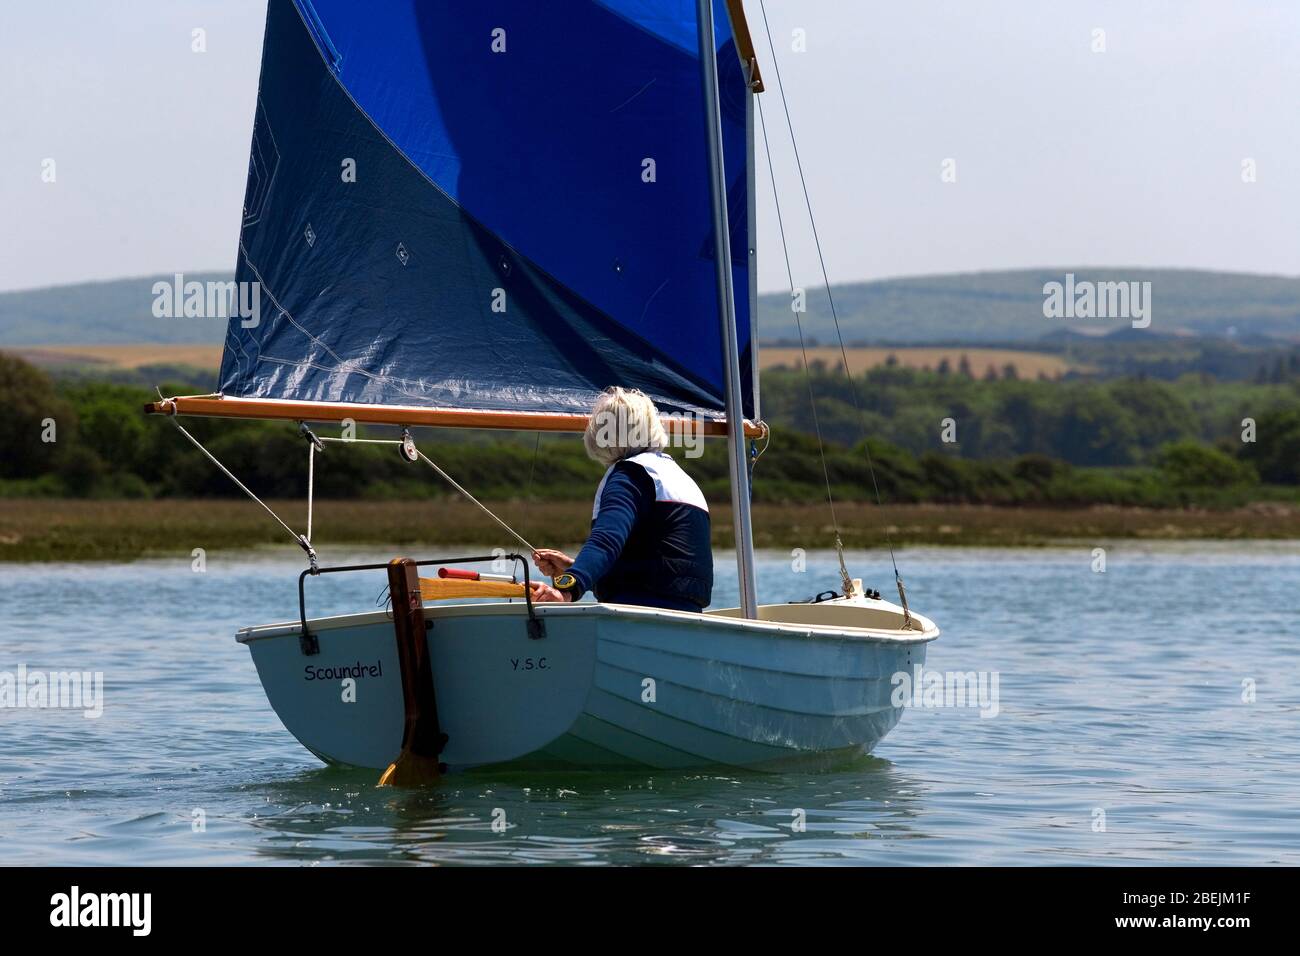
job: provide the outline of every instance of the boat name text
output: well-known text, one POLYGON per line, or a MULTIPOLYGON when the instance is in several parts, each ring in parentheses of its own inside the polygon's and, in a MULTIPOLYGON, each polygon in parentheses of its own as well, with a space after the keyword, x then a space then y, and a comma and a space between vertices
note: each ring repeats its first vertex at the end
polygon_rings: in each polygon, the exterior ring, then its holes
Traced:
POLYGON ((318 667, 310 665, 304 667, 305 681, 352 679, 367 677, 382 677, 382 661, 377 661, 373 664, 368 664, 358 661, 352 665, 318 667))

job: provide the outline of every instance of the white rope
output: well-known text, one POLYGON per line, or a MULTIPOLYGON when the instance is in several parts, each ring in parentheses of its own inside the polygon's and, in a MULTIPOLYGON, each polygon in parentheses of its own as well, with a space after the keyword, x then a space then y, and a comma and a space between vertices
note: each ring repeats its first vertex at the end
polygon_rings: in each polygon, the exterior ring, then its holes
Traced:
POLYGON ((320 436, 319 440, 323 442, 327 441, 348 444, 365 443, 376 444, 399 445, 404 443, 400 440, 380 439, 367 439, 351 438, 351 439, 336 437, 320 436))
POLYGON ((432 468, 454 488, 474 504, 531 552, 536 550, 530 543, 515 531, 508 524, 480 502, 421 451, 417 449, 417 455, 432 468))
MULTIPOLYGON (((481 510, 530 551, 536 550, 531 544, 504 521, 478 500, 421 451, 417 450, 418 456, 423 460, 456 490, 481 510)), ((321 441, 339 442, 344 444, 361 443, 392 445, 402 445, 405 441, 390 439, 370 439, 331 437, 321 437, 321 441)))
MULTIPOLYGON (((418 456, 423 460, 456 490, 480 509, 531 552, 536 549, 502 519, 479 501, 427 456, 417 449, 418 456)), ((346 444, 361 443, 392 445, 402 445, 405 441, 390 439, 374 439, 327 437, 322 436, 320 440, 346 444)))
POLYGON ((309 542, 312 536, 314 488, 314 459, 316 448, 315 443, 309 443, 309 456, 307 502, 307 524, 306 536, 309 542))
POLYGON ((174 417, 169 417, 172 423, 190 442, 210 460, 246 494, 276 520, 294 540, 298 544, 306 549, 311 554, 309 536, 305 537, 299 535, 245 485, 180 424, 174 417))

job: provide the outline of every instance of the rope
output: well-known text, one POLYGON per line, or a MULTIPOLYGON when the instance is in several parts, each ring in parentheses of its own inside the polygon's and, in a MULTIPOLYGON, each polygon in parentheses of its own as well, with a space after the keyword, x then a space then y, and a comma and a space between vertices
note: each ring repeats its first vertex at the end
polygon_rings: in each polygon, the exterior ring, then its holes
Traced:
MULTIPOLYGON (((417 455, 424 461, 456 490, 491 518, 514 538, 531 551, 536 550, 529 542, 452 478, 440 467, 421 451, 417 449, 417 455)), ((401 440, 383 439, 345 439, 337 437, 322 437, 320 441, 330 441, 348 444, 355 443, 364 443, 394 445, 404 444, 401 440)))
MULTIPOLYGON (((310 542, 311 535, 314 492, 314 460, 316 448, 315 441, 357 442, 379 444, 404 444, 400 441, 377 439, 349 439, 309 436, 314 439, 309 445, 307 527, 307 535, 299 535, 213 455, 173 417, 168 417, 173 425, 202 453, 220 469, 234 484, 278 522, 297 544, 307 552, 314 570, 316 563, 316 554, 310 542)), ((504 521, 472 495, 418 448, 416 454, 456 490, 474 504, 531 552, 536 549, 504 521)))
POLYGON ((761 437, 763 441, 762 447, 757 449, 754 455, 755 462, 766 452, 771 442, 771 432, 764 421, 758 423, 762 428, 761 437))
MULTIPOLYGON (((805 339, 798 310, 792 310, 796 321, 813 422, 818 444, 820 460, 826 488, 827 498, 835 536, 835 543, 845 596, 852 594, 852 581, 845 564, 842 541, 834 504, 822 433, 820 428, 811 374, 806 351, 805 339)), ((760 123, 772 187, 778 225, 789 286, 793 295, 794 283, 787 239, 785 233, 770 146, 761 99, 757 97, 760 123)))
POLYGON ((246 486, 179 423, 174 416, 169 418, 173 425, 201 452, 221 470, 234 484, 278 522, 297 544, 307 552, 314 566, 316 556, 308 536, 299 535, 277 514, 246 486))
POLYGON ((363 443, 378 444, 399 445, 403 443, 401 440, 381 439, 371 439, 355 438, 347 439, 339 437, 320 436, 319 440, 323 442, 337 442, 345 444, 358 444, 363 443))
POLYGON ((313 506, 314 494, 314 460, 316 449, 315 443, 309 443, 308 483, 307 490, 307 524, 306 537, 310 541, 312 534, 313 506))
POLYGON ((530 543, 515 531, 503 520, 478 500, 421 451, 417 449, 417 455, 454 488, 493 520, 531 552, 536 550, 530 543))
MULTIPOLYGON (((794 157, 811 226, 824 284, 837 335, 845 373, 856 412, 877 505, 882 506, 881 497, 868 442, 864 415, 850 369, 845 346, 818 232, 790 113, 764 2, 759 0, 760 9, 771 52, 777 87, 788 127, 794 157)), ((904 586, 898 567, 890 533, 887 524, 884 529, 891 561, 904 613, 904 628, 910 628, 912 624, 904 586)))
POLYGON ((528 478, 523 499, 523 515, 529 514, 529 505, 532 501, 532 491, 534 484, 535 475, 540 452, 540 441, 542 436, 542 432, 538 431, 535 436, 535 445, 528 478))

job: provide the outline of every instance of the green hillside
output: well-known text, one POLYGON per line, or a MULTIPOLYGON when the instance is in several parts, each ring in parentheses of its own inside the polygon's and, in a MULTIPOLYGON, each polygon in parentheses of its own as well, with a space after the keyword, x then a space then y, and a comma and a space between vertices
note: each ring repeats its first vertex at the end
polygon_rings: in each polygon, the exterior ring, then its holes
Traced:
MULTIPOLYGON (((1073 272, 1077 281, 1151 281, 1152 310, 1151 333, 1186 331, 1208 336, 1267 336, 1300 340, 1300 278, 1186 270, 1134 270, 1115 267, 1095 269, 1041 269, 930 276, 836 285, 833 291, 845 341, 850 344, 1031 343, 1048 336, 1057 337, 1066 327, 1112 330, 1128 326, 1127 320, 1045 318, 1043 284, 1063 281, 1066 272, 1073 272)), ((768 294, 760 299, 760 326, 762 341, 793 340, 797 332, 788 294, 768 294)), ((804 333, 824 344, 835 343, 835 332, 824 289, 808 286, 804 333)))
MULTIPOLYGON (((847 344, 1030 343, 1059 337, 1066 327, 1105 330, 1123 329, 1126 320, 1049 319, 1043 316, 1043 285, 1072 271, 1078 280, 1152 282, 1153 317, 1149 333, 1172 333, 1185 331, 1207 336, 1266 337, 1300 340, 1300 278, 1186 270, 1074 269, 1060 268, 931 276, 842 284, 834 292, 847 344)), ((154 281, 171 281, 172 276, 154 276, 0 293, 0 345, 154 343, 164 344, 221 343, 225 322, 217 319, 156 319, 151 313, 154 281)), ((768 294, 760 297, 760 329, 763 342, 792 341, 797 333, 787 294, 768 294)), ((824 290, 808 287, 804 333, 825 345, 836 341, 824 290)), ((186 280, 228 280, 225 273, 186 273, 186 280)))
MULTIPOLYGON (((0 345, 82 345, 151 343, 170 344, 222 343, 227 323, 222 319, 156 318, 152 313, 154 283, 160 281, 171 283, 174 277, 161 275, 76 284, 0 293, 0 345)), ((230 278, 228 272, 185 273, 185 281, 224 281, 230 278)))

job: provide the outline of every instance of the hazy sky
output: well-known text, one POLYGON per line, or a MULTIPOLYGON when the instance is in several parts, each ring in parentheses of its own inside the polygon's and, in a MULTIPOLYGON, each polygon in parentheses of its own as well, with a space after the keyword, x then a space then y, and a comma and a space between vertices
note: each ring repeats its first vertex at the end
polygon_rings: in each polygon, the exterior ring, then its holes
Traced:
MULTIPOLYGON (((1035 0, 943 3, 926 0, 766 0, 832 280, 1038 266, 1093 265, 1167 266, 1300 274, 1300 2, 1235 0, 1035 0), (941 181, 942 162, 955 159, 956 183, 941 181), (1254 160, 1257 182, 1242 183, 1242 161, 1254 160), (806 31, 806 52, 791 51, 794 29, 806 31), (1104 30, 1105 52, 1092 52, 1096 29, 1104 30)), ((266 0, 3 0, 0 4, 0 290, 127 275, 234 268, 266 0), (206 29, 207 53, 191 53, 191 30, 206 29), (42 183, 42 162, 54 158, 57 181, 42 183)), ((769 85, 764 100, 800 285, 817 280, 757 0, 745 0, 769 85)), ((760 178, 760 287, 785 287, 768 185, 760 178)))

